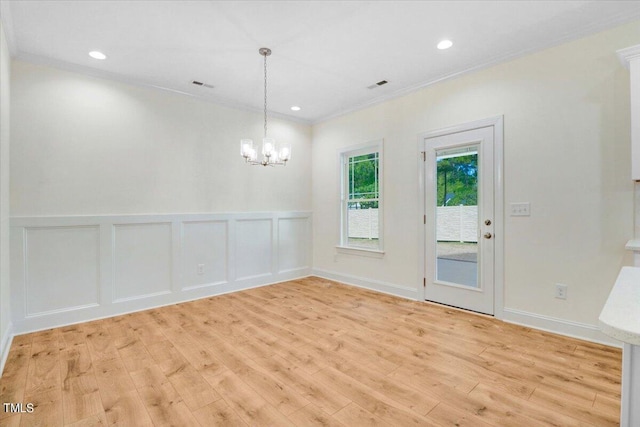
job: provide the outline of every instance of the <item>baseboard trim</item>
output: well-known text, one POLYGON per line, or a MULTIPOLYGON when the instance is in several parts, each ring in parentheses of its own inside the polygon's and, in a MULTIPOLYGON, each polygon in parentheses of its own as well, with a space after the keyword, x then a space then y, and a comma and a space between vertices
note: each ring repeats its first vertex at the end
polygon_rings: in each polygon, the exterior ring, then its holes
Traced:
POLYGON ((139 311, 309 276, 312 244, 311 212, 289 211, 263 212, 189 213, 76 216, 11 217, 11 291, 13 334, 21 334, 139 311), (269 256, 255 266, 248 260, 247 254, 255 252, 257 248, 269 256), (50 298, 38 289, 57 288, 56 297, 50 298), (50 263, 52 252, 57 251, 54 264, 50 263), (123 261, 133 256, 128 264, 123 261), (202 252, 202 246, 211 249, 202 252), (79 257, 86 253, 92 256, 79 257))
POLYGON ((557 334, 605 345, 620 348, 622 347, 622 343, 604 334, 597 326, 533 313, 515 309, 508 308, 504 308, 502 320, 506 322, 557 334))
POLYGON ((20 335, 35 332, 108 318, 187 302, 271 285, 291 280, 299 279, 310 276, 310 269, 303 269, 293 272, 285 273, 267 278, 239 281, 205 289, 210 292, 195 292, 188 296, 183 294, 181 298, 173 299, 173 294, 160 295, 157 299, 150 298, 133 301, 132 304, 121 304, 119 309, 113 310, 113 306, 107 310, 90 310, 61 313, 57 315, 42 316, 34 318, 26 318, 16 322, 12 329, 12 335, 20 335))
MULTIPOLYGON (((248 280, 241 284, 237 282, 232 288, 221 286, 215 292, 165 303, 151 304, 145 307, 138 307, 120 312, 85 317, 71 321, 67 319, 54 319, 49 318, 44 322, 36 321, 39 319, 25 319, 15 325, 11 322, 2 335, 0 353, 0 373, 3 371, 14 335, 22 334, 117 316, 143 310, 147 310, 180 303, 271 285, 285 281, 298 279, 310 276, 315 276, 362 288, 413 300, 418 300, 418 294, 417 289, 322 269, 303 269, 286 274, 280 274, 276 281, 263 282, 248 280)), ((597 326, 509 308, 504 308, 501 320, 506 322, 544 331, 614 347, 621 348, 622 343, 604 334, 597 326)))
POLYGON ((331 280, 334 280, 345 284, 363 288, 400 297, 413 300, 418 300, 418 294, 417 289, 380 281, 360 277, 322 269, 314 269, 311 270, 311 275, 331 280))
MULTIPOLYGON (((621 348, 623 344, 603 333, 597 326, 589 324, 562 319, 504 307, 502 317, 497 319, 510 323, 569 337, 614 347, 621 348)), ((311 275, 363 288, 388 294, 413 300, 418 300, 418 291, 415 289, 384 282, 321 269, 311 269, 311 275)))
POLYGON ((14 333, 13 328, 13 323, 10 322, 8 326, 2 335, 0 351, 0 376, 2 375, 6 361, 7 360, 12 341, 14 333))

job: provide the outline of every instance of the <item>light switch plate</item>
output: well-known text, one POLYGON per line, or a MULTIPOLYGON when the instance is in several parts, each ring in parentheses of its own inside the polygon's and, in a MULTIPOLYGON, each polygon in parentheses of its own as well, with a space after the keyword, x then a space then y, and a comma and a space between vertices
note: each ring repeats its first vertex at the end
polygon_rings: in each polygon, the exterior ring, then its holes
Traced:
POLYGON ((530 216, 530 203, 528 202, 518 202, 516 203, 510 203, 510 215, 513 216, 530 216))

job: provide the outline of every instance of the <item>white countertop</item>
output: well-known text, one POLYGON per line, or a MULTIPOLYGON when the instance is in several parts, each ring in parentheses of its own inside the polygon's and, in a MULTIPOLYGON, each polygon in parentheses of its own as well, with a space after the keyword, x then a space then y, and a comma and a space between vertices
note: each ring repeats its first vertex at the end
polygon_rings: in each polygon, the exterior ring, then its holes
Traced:
POLYGON ((625 246, 625 249, 633 251, 640 251, 640 240, 636 239, 632 239, 627 242, 625 246))
POLYGON ((606 334, 618 340, 636 345, 640 345, 640 267, 623 267, 620 272, 601 313, 599 318, 601 330, 606 334))

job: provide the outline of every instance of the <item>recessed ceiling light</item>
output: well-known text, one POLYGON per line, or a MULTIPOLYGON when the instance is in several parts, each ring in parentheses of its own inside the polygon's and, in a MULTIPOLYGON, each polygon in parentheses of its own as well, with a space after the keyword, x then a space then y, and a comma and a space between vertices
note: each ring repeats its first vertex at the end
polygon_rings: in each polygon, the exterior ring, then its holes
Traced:
POLYGON ((95 59, 103 60, 106 59, 106 55, 104 53, 97 51, 91 51, 90 53, 89 51, 89 56, 90 56, 95 59))
POLYGON ((442 50, 450 48, 453 44, 452 41, 448 40, 445 39, 445 40, 440 41, 437 46, 438 49, 442 50))
POLYGON ((301 107, 297 106, 292 106, 291 109, 293 111, 300 111, 301 109, 301 107))

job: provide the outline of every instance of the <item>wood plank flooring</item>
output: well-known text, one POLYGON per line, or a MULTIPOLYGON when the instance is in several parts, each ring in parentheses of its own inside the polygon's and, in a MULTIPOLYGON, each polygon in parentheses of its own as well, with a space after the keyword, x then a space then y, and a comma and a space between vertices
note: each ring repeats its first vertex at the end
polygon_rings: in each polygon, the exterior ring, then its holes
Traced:
POLYGON ((410 301, 317 278, 307 278, 236 293, 14 337, 1 382, 1 402, 34 403, 35 412, 18 414, 0 412, 1 426, 93 426, 113 424, 124 426, 481 426, 616 426, 619 421, 621 351, 616 349, 500 322, 494 319, 428 303, 410 301))

